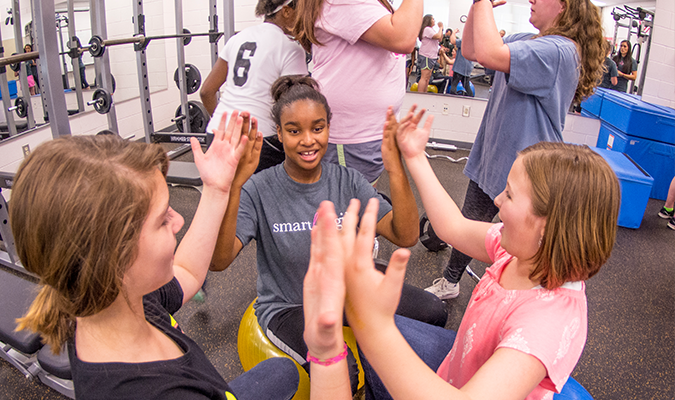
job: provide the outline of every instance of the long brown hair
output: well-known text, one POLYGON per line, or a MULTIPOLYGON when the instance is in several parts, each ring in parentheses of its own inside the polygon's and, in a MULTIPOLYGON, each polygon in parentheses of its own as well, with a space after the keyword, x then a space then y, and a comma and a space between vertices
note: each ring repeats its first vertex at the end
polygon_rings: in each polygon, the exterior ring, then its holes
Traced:
POLYGON ((628 50, 625 57, 622 56, 620 49, 620 46, 617 53, 614 57, 613 60, 617 65, 618 68, 619 63, 623 61, 623 64, 621 68, 621 72, 625 74, 632 74, 632 49, 631 42, 627 40, 620 41, 621 44, 626 43, 628 50))
POLYGON ((580 53, 579 81, 573 101, 576 103, 591 95, 595 87, 602 79, 604 60, 605 60, 603 31, 599 9, 589 0, 562 0, 565 5, 564 9, 557 18, 555 25, 540 35, 558 35, 566 37, 574 41, 580 53))
POLYGON ((540 247, 533 259, 535 267, 530 274, 530 279, 539 280, 541 285, 548 289, 554 289, 569 281, 585 280, 596 274, 609 257, 615 240, 620 199, 620 189, 618 179, 609 165, 602 157, 585 146, 554 142, 540 142, 521 151, 520 156, 532 186, 532 205, 534 214, 546 218, 546 226, 540 247))
POLYGON ((74 334, 75 318, 93 315, 108 307, 122 290, 123 274, 136 258, 141 228, 148 214, 153 194, 152 176, 157 169, 165 175, 168 169, 168 158, 160 146, 129 142, 111 135, 59 138, 38 146, 23 163, 18 171, 12 193, 10 212, 10 221, 16 244, 17 253, 24 267, 40 278, 41 289, 25 316, 17 320, 17 330, 28 329, 40 333, 45 341, 58 355, 64 342, 74 334))
MULTIPOLYGON (((322 45, 317 39, 315 35, 315 23, 321 15, 324 0, 297 0, 297 13, 295 26, 293 30, 293 34, 298 41, 307 52, 311 52, 311 44, 322 45)), ((378 0, 390 13, 394 13, 393 6, 386 0, 378 0)))
POLYGON ((419 34, 418 35, 418 39, 421 41, 423 38, 423 33, 425 28, 427 27, 431 27, 433 18, 432 14, 425 14, 423 18, 419 34))

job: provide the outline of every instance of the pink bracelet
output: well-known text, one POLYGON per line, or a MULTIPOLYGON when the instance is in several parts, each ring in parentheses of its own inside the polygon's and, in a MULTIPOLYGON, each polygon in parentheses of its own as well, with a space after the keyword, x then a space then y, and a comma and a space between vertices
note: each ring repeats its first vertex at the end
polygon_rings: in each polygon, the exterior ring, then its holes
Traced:
POLYGON ((324 366, 329 366, 339 362, 346 358, 348 352, 347 349, 348 348, 346 343, 344 343, 344 349, 342 353, 335 357, 323 360, 317 358, 310 355, 308 350, 307 357, 307 361, 315 363, 324 366))

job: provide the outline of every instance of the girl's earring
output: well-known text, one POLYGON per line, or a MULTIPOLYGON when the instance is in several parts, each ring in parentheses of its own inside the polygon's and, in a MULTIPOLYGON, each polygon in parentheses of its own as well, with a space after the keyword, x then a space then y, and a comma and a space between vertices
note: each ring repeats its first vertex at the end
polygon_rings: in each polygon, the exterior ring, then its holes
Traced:
POLYGON ((538 247, 541 247, 543 237, 540 237, 539 241, 538 242, 538 247))

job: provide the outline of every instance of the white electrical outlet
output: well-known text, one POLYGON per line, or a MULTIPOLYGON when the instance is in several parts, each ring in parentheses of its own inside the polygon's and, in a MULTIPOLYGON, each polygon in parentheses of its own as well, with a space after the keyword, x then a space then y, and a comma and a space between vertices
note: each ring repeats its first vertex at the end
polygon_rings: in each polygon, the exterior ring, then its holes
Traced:
POLYGON ((442 114, 444 115, 448 115, 449 113, 449 104, 445 103, 444 102, 443 107, 442 114))
POLYGON ((462 116, 465 117, 469 117, 470 115, 470 106, 464 105, 462 109, 462 116))

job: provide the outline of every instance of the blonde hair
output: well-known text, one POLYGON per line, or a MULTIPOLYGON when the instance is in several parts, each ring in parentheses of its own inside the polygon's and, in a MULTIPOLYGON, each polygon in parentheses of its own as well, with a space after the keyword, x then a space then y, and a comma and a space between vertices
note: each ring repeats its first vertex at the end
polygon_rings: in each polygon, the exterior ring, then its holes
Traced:
POLYGON ((585 280, 596 274, 609 257, 615 240, 620 199, 619 182, 614 172, 603 158, 586 146, 562 143, 540 142, 520 152, 525 169, 532 185, 532 203, 534 215, 546 217, 546 225, 540 248, 533 259, 535 267, 530 275, 530 279, 538 280, 544 288, 553 289, 569 281, 585 280))
POLYGON ((580 53, 579 80, 573 102, 577 103, 592 94, 594 89, 602 79, 604 62, 606 55, 604 51, 604 42, 603 31, 599 9, 589 0, 561 0, 565 5, 564 9, 558 17, 553 27, 540 34, 543 35, 558 35, 566 37, 574 41, 580 53))
POLYGON ((125 271, 136 258, 141 228, 148 214, 153 194, 152 176, 157 169, 165 175, 168 169, 168 158, 160 146, 124 141, 117 136, 101 135, 59 138, 39 146, 22 164, 16 176, 11 198, 10 221, 16 244, 17 253, 24 267, 40 278, 40 291, 27 313, 17 320, 17 330, 28 329, 39 332, 57 355, 64 342, 73 336, 76 318, 93 315, 108 307, 117 297, 122 289, 122 279, 125 271))

